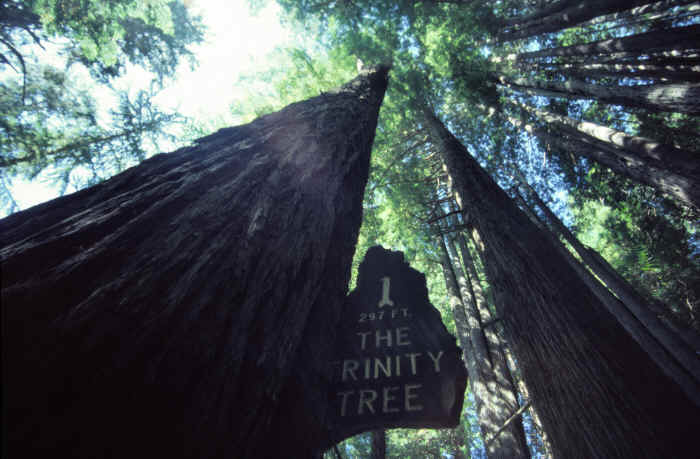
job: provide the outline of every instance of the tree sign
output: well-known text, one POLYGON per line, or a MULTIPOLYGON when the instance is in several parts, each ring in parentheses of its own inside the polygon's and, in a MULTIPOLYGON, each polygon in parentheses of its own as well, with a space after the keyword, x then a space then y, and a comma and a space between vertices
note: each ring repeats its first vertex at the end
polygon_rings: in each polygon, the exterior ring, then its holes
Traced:
POLYGON ((333 380, 330 396, 330 423, 331 435, 336 442, 359 432, 381 428, 404 427, 452 427, 459 423, 467 377, 459 348, 454 337, 448 333, 437 310, 429 301, 425 277, 406 263, 402 252, 394 252, 376 246, 369 249, 359 269, 357 288, 349 294, 344 305, 335 353, 336 357, 331 363, 333 380))

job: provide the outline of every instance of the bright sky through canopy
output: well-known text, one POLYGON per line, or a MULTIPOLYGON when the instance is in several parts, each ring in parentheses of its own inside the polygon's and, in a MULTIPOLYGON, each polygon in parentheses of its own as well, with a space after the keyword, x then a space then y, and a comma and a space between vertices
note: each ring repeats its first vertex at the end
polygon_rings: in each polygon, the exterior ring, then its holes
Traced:
MULTIPOLYGON (((269 2, 253 16, 247 0, 190 0, 185 2, 195 14, 200 14, 206 29, 205 42, 192 48, 198 65, 193 71, 186 61, 182 61, 173 81, 155 97, 155 102, 165 110, 174 110, 199 122, 216 119, 229 124, 235 123, 229 107, 238 91, 234 83, 239 75, 250 73, 258 66, 262 65, 270 52, 277 46, 284 45, 292 40, 292 33, 281 26, 279 18, 280 9, 276 2, 269 2)), ((14 179, 12 188, 14 197, 22 210, 58 196, 58 189, 45 183, 40 176, 31 181, 14 179)), ((127 74, 115 84, 120 87, 132 89, 147 88, 153 75, 131 65, 127 74)))

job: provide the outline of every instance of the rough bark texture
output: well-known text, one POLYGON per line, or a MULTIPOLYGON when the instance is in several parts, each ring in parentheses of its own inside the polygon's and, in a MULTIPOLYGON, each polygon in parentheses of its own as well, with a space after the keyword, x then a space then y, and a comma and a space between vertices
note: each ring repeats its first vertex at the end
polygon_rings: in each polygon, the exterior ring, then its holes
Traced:
POLYGON ((361 205, 379 107, 387 84, 387 67, 368 72, 339 89, 260 118, 247 125, 224 129, 174 153, 159 155, 99 185, 16 214, 0 221, 2 240, 3 443, 7 457, 210 457, 310 457, 325 416, 328 352, 343 301, 361 217, 361 205))
POLYGON ((638 52, 642 51, 646 53, 663 50, 673 50, 689 48, 696 48, 700 34, 700 25, 692 25, 683 27, 652 31, 624 37, 601 40, 593 42, 562 47, 542 49, 543 50, 521 53, 517 56, 519 61, 544 57, 551 57, 590 56, 598 54, 607 54, 619 52, 638 52))
POLYGON ((500 77, 498 81, 509 88, 529 94, 549 97, 579 99, 593 99, 601 102, 654 111, 687 113, 696 115, 700 113, 700 84, 684 83, 654 84, 627 86, 618 85, 608 86, 593 84, 570 78, 565 81, 541 81, 523 78, 519 78, 513 81, 500 77))
POLYGON ((700 412, 673 381, 666 377, 601 304, 536 226, 524 215, 469 154, 467 150, 427 108, 424 122, 429 127, 432 139, 444 158, 458 203, 481 236, 485 247, 483 260, 499 313, 503 319, 508 340, 552 444, 556 456, 569 458, 652 457, 693 457, 697 449, 693 431, 700 412))
POLYGON ((618 302, 613 298, 603 302, 611 312, 640 345, 668 375, 685 391, 687 396, 700 407, 700 360, 696 357, 700 347, 691 347, 667 328, 653 312, 647 301, 595 251, 584 246, 546 205, 532 188, 523 181, 524 185, 533 199, 557 234, 565 239, 574 249, 584 262, 595 274, 619 299, 618 302))
POLYGON ((542 69, 549 74, 561 73, 574 76, 576 78, 587 78, 597 80, 605 78, 613 78, 617 80, 628 78, 654 80, 660 82, 666 81, 675 82, 700 82, 700 65, 657 65, 651 60, 645 60, 640 62, 630 61, 618 63, 548 63, 523 66, 527 68, 542 69))

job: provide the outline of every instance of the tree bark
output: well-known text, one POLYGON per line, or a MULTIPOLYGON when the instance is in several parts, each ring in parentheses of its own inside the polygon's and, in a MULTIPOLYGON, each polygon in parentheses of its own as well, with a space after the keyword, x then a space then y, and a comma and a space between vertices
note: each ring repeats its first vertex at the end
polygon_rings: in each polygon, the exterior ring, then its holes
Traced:
MULTIPOLYGON (((650 139, 631 135, 592 122, 576 120, 541 109, 537 109, 521 103, 515 105, 535 115, 541 120, 553 126, 565 126, 574 139, 587 143, 574 146, 570 142, 566 151, 586 156, 633 180, 649 185, 672 196, 683 204, 700 212, 700 161, 695 153, 667 145, 661 144, 650 139)), ((561 136, 553 140, 560 145, 566 141, 561 136)), ((538 130, 538 135, 544 134, 538 130)), ((551 140, 551 136, 544 135, 551 140)))
MULTIPOLYGON (((575 258, 561 242, 528 206, 524 199, 520 198, 525 212, 529 214, 532 220, 541 225, 545 234, 551 235, 553 243, 569 264, 608 310, 637 342, 666 375, 677 383, 691 400, 700 406, 700 384, 696 376, 698 363, 693 351, 688 352, 687 345, 674 336, 669 336, 670 331, 659 329, 664 325, 655 317, 649 317, 648 305, 641 305, 648 310, 641 312, 641 319, 639 310, 641 298, 635 298, 636 304, 628 305, 630 295, 638 296, 629 285, 627 291, 622 291, 622 297, 608 283, 607 287, 600 280, 610 279, 610 275, 600 275, 600 266, 589 264, 591 257, 582 257, 583 263, 575 258), (586 266, 591 269, 598 278, 589 272, 586 266)), ((577 246, 581 247, 580 243, 576 240, 577 246)), ((581 255, 574 245, 575 250, 581 255)))
MULTIPOLYGON (((670 356, 676 360, 676 364, 656 361, 686 392, 689 398, 694 398, 700 407, 700 361, 697 357, 697 353, 700 349, 700 340, 696 339, 691 348, 680 338, 675 335, 659 320, 646 300, 595 251, 583 245, 541 199, 534 189, 525 182, 520 180, 557 234, 564 238, 573 248, 583 261, 608 288, 620 299, 623 304, 645 328, 652 337, 658 342, 650 345, 661 345, 670 356), (679 365, 686 375, 674 368, 679 365)), ((616 309, 609 311, 622 322, 622 317, 616 313, 617 305, 616 309)), ((651 355, 651 351, 640 341, 641 346, 651 355)), ((665 305, 655 309, 668 309, 665 305)), ((629 314, 623 311, 624 317, 629 314)))
MULTIPOLYGON (((456 259, 454 269, 464 302, 473 348, 483 348, 484 356, 477 355, 477 369, 480 373, 479 384, 473 392, 482 392, 480 397, 484 402, 482 409, 478 414, 486 450, 488 458, 529 458, 530 454, 526 441, 521 419, 511 423, 504 430, 499 430, 519 408, 517 394, 501 348, 501 342, 493 328, 484 328, 483 324, 492 320, 471 259, 462 235, 460 245, 464 263, 467 267, 466 274, 456 259), (473 344, 476 337, 478 345, 473 344)), ((457 254, 454 242, 450 242, 453 253, 457 254)), ((458 239, 462 233, 458 233, 458 239)))
POLYGON ((361 219, 361 207, 378 112, 387 84, 387 67, 364 73, 343 87, 260 118, 247 125, 224 129, 197 141, 197 145, 152 158, 96 186, 20 212, 0 221, 2 248, 3 439, 8 457, 41 457, 58 454, 71 457, 310 457, 324 433, 329 352, 349 279, 351 262, 361 219))
POLYGON ((429 127, 432 141, 443 156, 458 204, 483 239, 485 269, 494 293, 498 312, 503 319, 508 341, 517 357, 519 367, 531 393, 532 401, 538 408, 555 454, 566 458, 692 456, 696 449, 692 426, 700 411, 678 386, 663 373, 609 313, 542 233, 494 182, 430 110, 426 108, 424 122, 429 127))
POLYGON ((652 31, 624 37, 601 40, 594 42, 554 48, 549 48, 536 51, 520 53, 517 58, 520 62, 536 58, 551 57, 589 56, 599 54, 609 54, 619 52, 643 52, 647 53, 662 50, 673 50, 691 48, 695 48, 700 38, 700 25, 691 25, 683 27, 652 31))
POLYGON ((620 85, 608 86, 587 83, 570 77, 565 81, 541 81, 524 78, 520 78, 510 81, 501 76, 497 80, 502 85, 527 94, 548 97, 579 99, 591 99, 606 103, 654 111, 686 113, 696 115, 700 114, 700 84, 689 83, 650 84, 646 85, 624 86, 620 85))

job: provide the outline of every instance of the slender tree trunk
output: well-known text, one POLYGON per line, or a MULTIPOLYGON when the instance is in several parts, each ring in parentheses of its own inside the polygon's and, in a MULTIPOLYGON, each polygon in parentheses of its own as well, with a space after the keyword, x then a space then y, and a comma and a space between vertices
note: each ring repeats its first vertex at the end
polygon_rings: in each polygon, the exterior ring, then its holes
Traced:
MULTIPOLYGON (((581 27, 587 27, 599 24, 642 17, 654 13, 666 12, 676 7, 680 7, 686 5, 696 2, 698 0, 662 0, 654 3, 650 3, 616 13, 612 13, 607 15, 599 16, 579 25, 581 27)), ((653 19, 655 15, 651 15, 653 19)))
POLYGON ((700 113, 700 84, 682 83, 655 84, 628 86, 606 86, 588 83, 572 78, 563 81, 541 81, 524 78, 520 78, 510 81, 501 76, 498 80, 500 84, 515 90, 531 95, 550 97, 577 99, 591 99, 610 104, 615 104, 654 111, 687 113, 696 115, 700 113))
POLYGON ((651 186, 671 196, 688 207, 698 209, 698 196, 700 184, 692 178, 693 174, 698 175, 697 166, 689 165, 689 170, 682 174, 669 171, 663 161, 648 158, 643 158, 605 143, 589 136, 587 137, 576 131, 560 132, 560 135, 551 134, 545 130, 533 126, 513 117, 507 117, 510 123, 536 136, 547 146, 555 148, 561 152, 589 158, 608 167, 612 170, 622 175, 640 183, 651 186))
POLYGON ((483 259, 490 284, 494 292, 498 313, 503 319, 508 340, 517 357, 519 367, 531 393, 532 401, 538 408, 556 455, 569 458, 646 457, 685 457, 696 452, 692 426, 700 411, 673 381, 666 377, 609 313, 542 233, 488 176, 459 141, 450 133, 431 111, 426 110, 424 123, 430 129, 432 141, 443 156, 457 201, 483 239, 485 248, 483 259))
MULTIPOLYGON (((573 130, 572 135, 587 143, 581 144, 579 148, 569 148, 568 151, 589 157, 634 180, 651 186, 671 195, 685 205, 700 211, 700 159, 692 152, 659 143, 646 138, 631 135, 592 122, 576 120, 544 110, 534 108, 517 102, 516 105, 535 115, 541 120, 552 125, 561 125, 573 130)), ((564 141, 559 137, 560 144, 564 141)))
POLYGON ((386 457, 387 446, 386 445, 386 432, 383 430, 376 430, 371 432, 371 459, 385 459, 386 457))
POLYGON ((700 25, 691 25, 683 27, 652 31, 624 37, 601 40, 594 42, 554 48, 549 48, 530 52, 520 53, 516 59, 522 61, 545 57, 562 57, 607 54, 619 52, 647 52, 674 50, 690 48, 695 48, 700 38, 700 25))
MULTIPOLYGON (((461 238, 460 247, 467 270, 466 274, 459 265, 454 266, 467 315, 472 339, 477 336, 486 353, 484 357, 477 356, 477 367, 480 373, 482 395, 485 405, 479 415, 485 447, 489 458, 529 458, 530 454, 525 437, 521 418, 511 424, 501 432, 497 431, 520 407, 514 385, 507 368, 507 364, 501 349, 502 344, 493 327, 484 328, 484 324, 493 320, 480 287, 474 266, 462 235, 458 232, 458 238, 461 238)), ((450 241, 452 251, 456 254, 454 244, 450 241)))
POLYGON ((349 278, 351 262, 361 219, 361 207, 378 112, 387 83, 387 67, 368 72, 339 89, 290 106, 245 125, 222 130, 174 153, 155 156, 103 183, 0 220, 2 268, 3 442, 8 457, 207 457, 309 457, 325 435, 327 363, 349 278))
POLYGON ((577 78, 589 78, 596 79, 609 78, 620 79, 624 78, 651 79, 658 81, 685 82, 700 83, 700 65, 691 66, 687 65, 657 65, 647 60, 636 62, 615 63, 565 64, 549 63, 541 65, 537 64, 531 67, 553 73, 558 72, 564 74, 571 75, 577 78))
POLYGON ((504 26, 514 26, 523 25, 541 18, 561 12, 563 10, 576 4, 578 0, 557 0, 549 3, 545 6, 537 9, 529 14, 514 17, 503 20, 501 24, 504 26))
POLYGON ((518 28, 497 34, 497 41, 504 42, 525 38, 546 33, 555 32, 567 28, 596 17, 607 14, 626 10, 647 3, 649 0, 582 0, 571 4, 567 4, 565 8, 560 10, 555 13, 524 23, 519 23, 518 28))

